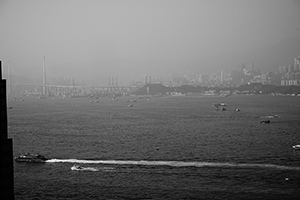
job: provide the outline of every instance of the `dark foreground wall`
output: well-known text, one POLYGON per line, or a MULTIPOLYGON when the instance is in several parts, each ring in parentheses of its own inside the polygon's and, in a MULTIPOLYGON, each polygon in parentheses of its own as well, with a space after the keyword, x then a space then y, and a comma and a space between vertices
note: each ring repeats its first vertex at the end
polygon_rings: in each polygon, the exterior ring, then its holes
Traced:
POLYGON ((2 71, 1 60, 0 62, 0 199, 3 200, 10 199, 14 199, 14 185, 13 162, 13 148, 12 139, 8 139, 7 116, 6 82, 6 80, 2 80, 2 71))

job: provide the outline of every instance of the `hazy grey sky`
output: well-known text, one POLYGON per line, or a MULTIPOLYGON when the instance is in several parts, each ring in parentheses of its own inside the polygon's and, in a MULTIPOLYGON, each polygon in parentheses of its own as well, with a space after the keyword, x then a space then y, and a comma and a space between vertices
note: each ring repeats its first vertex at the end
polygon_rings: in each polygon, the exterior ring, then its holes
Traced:
MULTIPOLYGON (((47 57, 47 66, 55 65, 59 66, 65 63, 81 63, 88 71, 89 67, 102 69, 103 72, 111 70, 112 65, 118 65, 117 69, 126 70, 126 65, 122 66, 122 60, 148 60, 156 61, 197 60, 220 53, 241 51, 258 48, 266 44, 271 44, 291 36, 300 39, 300 1, 276 0, 183 0, 179 1, 173 0, 151 0, 147 1, 139 0, 134 1, 124 0, 83 0, 79 1, 73 0, 60 1, 56 0, 30 0, 22 1, 0 0, 0 59, 5 63, 10 59, 13 73, 21 72, 27 70, 31 72, 41 66, 43 55, 47 57), (92 63, 103 63, 97 67, 92 63)), ((74 72, 79 73, 77 68, 74 72)))

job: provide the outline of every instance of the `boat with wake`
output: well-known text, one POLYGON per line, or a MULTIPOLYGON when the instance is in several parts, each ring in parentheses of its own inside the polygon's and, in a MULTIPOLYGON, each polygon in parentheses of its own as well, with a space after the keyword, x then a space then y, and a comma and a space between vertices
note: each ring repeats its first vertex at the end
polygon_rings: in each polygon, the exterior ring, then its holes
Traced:
POLYGON ((98 171, 98 169, 93 167, 84 167, 74 164, 71 168, 71 170, 80 171, 98 171))
POLYGON ((43 163, 47 161, 49 159, 44 156, 39 154, 24 153, 26 154, 21 155, 17 157, 15 157, 15 161, 18 162, 28 162, 39 163, 43 163))
POLYGON ((300 145, 296 145, 292 146, 293 149, 296 150, 300 150, 300 145))

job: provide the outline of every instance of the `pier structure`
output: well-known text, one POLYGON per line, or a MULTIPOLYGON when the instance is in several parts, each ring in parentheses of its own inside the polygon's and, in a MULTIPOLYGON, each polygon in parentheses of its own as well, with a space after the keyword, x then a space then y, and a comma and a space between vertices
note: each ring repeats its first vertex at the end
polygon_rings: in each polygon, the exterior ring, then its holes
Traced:
POLYGON ((8 139, 7 113, 7 108, 6 85, 6 80, 2 80, 2 71, 1 60, 0 63, 0 148, 0 184, 0 199, 3 200, 9 200, 14 199, 14 178, 13 155, 13 143, 12 139, 8 139))

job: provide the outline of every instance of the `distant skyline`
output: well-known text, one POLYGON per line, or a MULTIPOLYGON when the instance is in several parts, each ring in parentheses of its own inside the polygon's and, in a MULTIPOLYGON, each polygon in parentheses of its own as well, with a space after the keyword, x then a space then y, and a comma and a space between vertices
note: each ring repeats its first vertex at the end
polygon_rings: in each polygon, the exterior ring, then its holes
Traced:
POLYGON ((194 68, 209 67, 199 65, 196 61, 223 54, 254 50, 269 44, 274 44, 290 37, 300 39, 300 1, 278 0, 216 0, 194 1, 156 0, 146 1, 112 0, 102 1, 94 0, 81 1, 71 0, 61 1, 53 0, 49 1, 37 0, 18 1, 0 0, 0 57, 5 69, 9 60, 12 74, 28 76, 40 76, 42 69, 43 56, 46 56, 47 70, 49 76, 60 76, 59 71, 69 70, 70 77, 125 76, 131 76, 152 75, 156 72, 167 73, 171 70, 184 70, 184 61, 191 61, 189 65, 195 65, 194 68), (176 66, 177 60, 180 65, 176 66))

